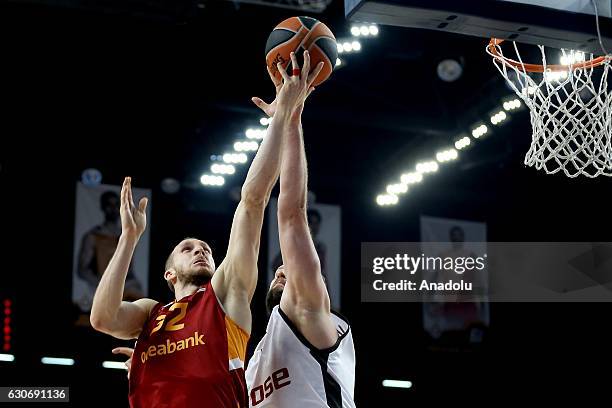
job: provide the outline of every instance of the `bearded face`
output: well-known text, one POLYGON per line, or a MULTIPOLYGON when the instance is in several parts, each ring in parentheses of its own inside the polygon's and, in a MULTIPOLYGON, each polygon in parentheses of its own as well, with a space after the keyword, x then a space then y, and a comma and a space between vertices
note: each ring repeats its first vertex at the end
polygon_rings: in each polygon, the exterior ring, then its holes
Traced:
POLYGON ((279 305, 286 282, 286 277, 284 271, 284 265, 282 265, 276 270, 274 278, 270 285, 269 290, 266 296, 266 307, 269 314, 270 314, 275 306, 279 305))
POLYGON ((193 284, 199 286, 208 282, 213 276, 215 269, 215 265, 210 247, 206 242, 192 238, 184 240, 175 247, 167 263, 165 276, 167 280, 173 280, 172 271, 175 271, 175 285, 177 281, 184 285, 189 284, 193 284))

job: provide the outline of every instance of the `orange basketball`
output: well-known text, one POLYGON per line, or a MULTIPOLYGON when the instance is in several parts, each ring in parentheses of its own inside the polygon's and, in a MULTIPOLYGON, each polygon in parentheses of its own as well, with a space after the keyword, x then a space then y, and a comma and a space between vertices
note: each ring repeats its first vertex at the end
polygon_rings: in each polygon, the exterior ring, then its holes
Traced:
POLYGON ((267 41, 265 51, 267 64, 276 78, 281 79, 281 75, 278 71, 276 64, 280 62, 290 76, 292 70, 290 56, 290 52, 295 52, 299 65, 303 67, 303 51, 308 49, 311 59, 311 72, 320 61, 324 61, 324 66, 312 85, 318 86, 329 77, 335 66, 337 58, 337 46, 335 37, 327 26, 314 18, 301 16, 302 17, 292 17, 283 21, 274 28, 267 41))

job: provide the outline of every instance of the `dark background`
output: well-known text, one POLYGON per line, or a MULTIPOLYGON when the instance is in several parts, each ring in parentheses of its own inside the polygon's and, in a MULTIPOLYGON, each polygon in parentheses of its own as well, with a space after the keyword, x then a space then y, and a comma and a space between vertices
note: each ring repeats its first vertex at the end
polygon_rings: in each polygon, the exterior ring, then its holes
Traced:
MULTIPOLYGON (((2 256, 0 294, 13 300, 13 363, 0 363, 0 385, 70 385, 72 406, 128 406, 125 372, 100 368, 100 361, 113 358, 109 350, 120 342, 73 325, 76 312, 70 301, 74 218, 75 184, 86 167, 101 169, 105 183, 118 184, 129 174, 135 186, 153 189, 150 296, 160 300, 171 300, 162 273, 165 257, 180 238, 195 235, 211 243, 218 264, 224 255, 235 202, 228 193, 243 181, 246 165, 220 189, 183 189, 178 195, 166 195, 158 188, 163 177, 174 177, 185 183, 195 182, 210 165, 209 156, 229 150, 234 140, 262 116, 249 100, 252 95, 270 99, 273 91, 265 70, 263 50, 268 33, 282 19, 303 13, 293 10, 228 2, 112 1, 3 2, 0 7, 2 98, 0 157, 2 256), (39 359, 46 355, 76 358, 74 367, 43 366, 39 359)), ((611 364, 610 304, 491 304, 491 327, 480 347, 464 347, 461 337, 434 347, 423 331, 420 304, 360 304, 359 255, 361 241, 418 241, 420 214, 486 222, 490 241, 610 241, 610 178, 589 179, 543 174, 522 164, 530 139, 529 115, 524 111, 511 115, 511 120, 412 190, 395 207, 377 207, 374 197, 417 161, 452 143, 456 136, 487 116, 510 93, 483 50, 487 40, 440 33, 381 26, 379 37, 362 41, 363 51, 343 57, 345 63, 309 100, 303 116, 311 189, 319 202, 342 206, 342 313, 352 321, 357 355, 355 402, 361 407, 425 405, 447 401, 483 405, 510 399, 526 402, 576 395, 592 401, 606 395, 605 370, 611 364), (444 58, 462 58, 465 74, 453 84, 440 81, 434 69, 444 58), (412 380, 411 390, 384 389, 380 383, 385 378, 412 380)), ((341 39, 351 37, 341 1, 333 1, 324 14, 310 14, 324 21, 341 39)), ((261 279, 253 304, 254 319, 253 344, 263 335, 267 318, 263 306, 265 279, 261 279)), ((265 271, 266 250, 261 251, 260 270, 265 271)))

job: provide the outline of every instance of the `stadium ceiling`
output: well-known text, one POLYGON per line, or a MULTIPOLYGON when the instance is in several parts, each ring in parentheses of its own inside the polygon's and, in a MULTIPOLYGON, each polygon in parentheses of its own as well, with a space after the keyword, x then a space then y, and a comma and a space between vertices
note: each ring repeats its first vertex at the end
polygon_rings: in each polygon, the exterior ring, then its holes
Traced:
POLYGON ((297 10, 312 13, 320 13, 324 11, 333 0, 224 0, 234 3, 242 3, 273 7, 297 10))

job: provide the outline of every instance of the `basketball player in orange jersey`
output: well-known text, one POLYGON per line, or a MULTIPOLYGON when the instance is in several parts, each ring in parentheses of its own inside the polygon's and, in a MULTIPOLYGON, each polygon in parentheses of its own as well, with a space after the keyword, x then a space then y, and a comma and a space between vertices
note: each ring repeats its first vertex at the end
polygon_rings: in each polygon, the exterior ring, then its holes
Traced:
MULTIPOLYGON (((175 408, 234 408, 248 406, 244 370, 246 347, 251 328, 250 302, 257 282, 257 261, 264 210, 280 170, 281 135, 289 128, 292 116, 297 110, 301 111, 311 85, 322 68, 322 63, 308 77, 307 81, 293 82, 280 91, 274 104, 275 112, 267 133, 251 165, 242 188, 241 200, 234 215, 226 257, 216 270, 210 247, 203 241, 192 238, 185 239, 174 248, 167 261, 164 276, 175 295, 175 301, 164 305, 150 299, 141 299, 134 302, 122 301, 125 280, 132 255, 139 239, 146 226, 146 198, 141 199, 137 207, 133 202, 130 177, 125 179, 121 193, 121 215, 122 231, 117 248, 101 280, 94 297, 90 321, 95 329, 122 339, 138 338, 131 365, 129 399, 132 408, 170 407, 175 408)), ((256 104, 262 100, 254 99, 256 104)))
MULTIPOLYGON (((246 379, 249 392, 249 407, 300 408, 354 408, 355 353, 350 326, 345 319, 330 310, 330 301, 321 272, 320 263, 308 226, 306 208, 307 172, 301 124, 301 109, 297 108, 291 116, 290 124, 282 138, 281 167, 280 173, 281 187, 278 207, 279 233, 284 266, 279 267, 271 284, 266 301, 270 317, 264 337, 257 346, 246 371, 246 379)), ((295 86, 305 79, 296 72, 290 78, 283 69, 279 69, 283 77, 283 83, 272 78, 278 90, 277 101, 281 101, 285 86, 295 86)), ((274 102, 269 105, 258 99, 257 104, 269 116, 279 114, 274 102)), ((130 348, 117 348, 112 352, 132 356, 130 348)), ((138 360, 136 354, 126 362, 128 368, 138 360)), ((305 54, 304 72, 308 62, 305 54)), ((292 54, 293 66, 298 65, 292 54)))

